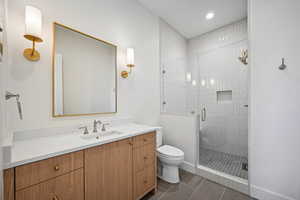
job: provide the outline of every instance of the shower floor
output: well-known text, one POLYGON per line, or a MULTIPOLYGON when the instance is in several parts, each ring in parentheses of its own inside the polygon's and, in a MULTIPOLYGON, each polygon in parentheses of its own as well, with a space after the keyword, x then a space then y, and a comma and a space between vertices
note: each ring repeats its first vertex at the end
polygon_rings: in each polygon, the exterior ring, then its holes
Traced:
POLYGON ((199 160, 199 164, 206 167, 222 172, 235 176, 245 179, 248 179, 248 171, 244 170, 242 166, 243 166, 243 163, 248 163, 248 159, 245 157, 230 154, 211 150, 202 148, 200 148, 199 160))

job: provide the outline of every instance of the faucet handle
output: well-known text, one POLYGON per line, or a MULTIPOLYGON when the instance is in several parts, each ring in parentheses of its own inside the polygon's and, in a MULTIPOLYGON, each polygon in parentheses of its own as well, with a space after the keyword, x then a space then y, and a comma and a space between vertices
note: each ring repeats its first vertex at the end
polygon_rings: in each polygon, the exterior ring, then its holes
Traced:
POLYGON ((87 126, 82 126, 84 127, 79 127, 80 131, 82 129, 84 129, 84 134, 83 132, 84 135, 89 134, 87 126))
POLYGON ((104 123, 103 122, 101 131, 106 131, 106 125, 110 125, 110 123, 104 123))

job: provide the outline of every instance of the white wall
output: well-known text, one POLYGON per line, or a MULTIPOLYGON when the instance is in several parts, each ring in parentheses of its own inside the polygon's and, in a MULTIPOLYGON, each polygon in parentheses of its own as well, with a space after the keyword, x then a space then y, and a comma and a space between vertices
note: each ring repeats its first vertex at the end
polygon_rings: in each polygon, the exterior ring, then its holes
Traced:
POLYGON ((238 58, 240 55, 240 49, 248 49, 247 20, 245 19, 188 40, 188 51, 190 62, 190 68, 198 83, 196 90, 191 90, 188 96, 192 99, 198 99, 197 103, 193 105, 191 100, 189 100, 189 107, 192 107, 200 113, 202 108, 206 108, 206 120, 201 123, 201 147, 207 149, 247 157, 248 153, 248 108, 244 106, 248 104, 248 85, 249 67, 240 62, 238 58), (217 91, 232 91, 232 99, 229 101, 217 101, 217 91))
POLYGON ((166 74, 162 74, 162 101, 166 101, 166 105, 162 106, 162 114, 160 118, 160 124, 163 128, 163 140, 164 144, 168 144, 180 148, 185 154, 184 163, 181 167, 190 171, 195 171, 196 153, 195 149, 196 147, 196 118, 193 116, 186 116, 187 112, 186 106, 187 98, 187 85, 186 80, 187 58, 187 40, 168 24, 162 20, 160 22, 160 50, 161 70, 166 70, 166 74))
POLYGON ((161 74, 161 88, 162 96, 161 101, 167 102, 164 106, 162 103, 162 113, 181 115, 186 115, 186 101, 187 97, 186 90, 186 81, 187 55, 187 40, 168 24, 162 20, 160 20, 160 60, 161 70, 167 72, 161 74))
POLYGON ((15 0, 9 0, 8 5, 9 14, 8 19, 9 26, 10 68, 10 73, 8 79, 9 90, 20 93, 24 112, 24 121, 18 120, 14 103, 9 104, 9 114, 8 118, 10 130, 16 130, 33 129, 68 125, 83 122, 91 122, 95 117, 66 118, 54 119, 51 116, 52 105, 51 98, 51 62, 52 38, 52 22, 56 21, 86 33, 118 45, 118 73, 125 69, 125 51, 127 47, 131 47, 135 48, 136 65, 131 76, 127 79, 118 78, 118 116, 134 116, 138 122, 150 124, 157 124, 160 112, 159 99, 160 94, 159 81, 159 28, 158 19, 151 14, 134 0, 88 0, 84 1, 78 0, 51 1, 45 0, 27 0, 23 1, 15 0), (43 36, 44 42, 37 45, 37 49, 41 52, 41 60, 37 62, 29 62, 22 55, 23 49, 28 47, 32 44, 27 40, 23 38, 24 30, 24 7, 28 4, 39 7, 43 14, 43 36))
POLYGON ((300 200, 300 178, 299 174, 300 164, 300 136, 299 132, 300 128, 299 118, 300 114, 300 97, 299 93, 300 89, 300 63, 299 59, 300 45, 299 34, 300 36, 300 12, 300 0, 267 0, 263 1, 259 0, 250 0, 249 6, 250 10, 249 14, 250 18, 250 37, 251 87, 250 91, 251 101, 250 108, 251 113, 249 141, 250 174, 251 194, 262 200, 300 200), (283 71, 278 70, 282 57, 286 58, 287 69, 283 71))
POLYGON ((197 120, 195 116, 161 115, 160 120, 160 124, 163 128, 163 143, 174 146, 182 150, 185 154, 184 161, 183 165, 181 167, 187 170, 192 172, 195 170, 197 153, 196 152, 196 144, 197 120))

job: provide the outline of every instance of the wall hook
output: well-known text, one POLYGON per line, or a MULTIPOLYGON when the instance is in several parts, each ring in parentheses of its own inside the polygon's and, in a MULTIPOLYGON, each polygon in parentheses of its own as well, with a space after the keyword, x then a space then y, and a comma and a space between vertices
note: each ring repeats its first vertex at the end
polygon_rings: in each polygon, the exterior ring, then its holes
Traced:
POLYGON ((285 65, 285 58, 282 58, 282 63, 279 67, 279 70, 284 70, 288 67, 285 65))

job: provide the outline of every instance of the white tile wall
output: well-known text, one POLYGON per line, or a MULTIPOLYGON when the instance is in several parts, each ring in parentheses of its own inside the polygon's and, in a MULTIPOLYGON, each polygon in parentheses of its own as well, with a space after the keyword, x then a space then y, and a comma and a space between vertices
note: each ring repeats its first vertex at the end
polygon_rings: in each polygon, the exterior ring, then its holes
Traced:
POLYGON ((200 113, 201 109, 205 107, 207 112, 207 118, 205 122, 201 122, 202 131, 201 140, 201 145, 205 148, 237 155, 247 156, 247 133, 248 135, 247 125, 248 108, 243 105, 248 105, 248 76, 249 68, 241 63, 238 59, 241 49, 247 49, 247 21, 243 20, 225 27, 190 40, 188 43, 188 49, 190 61, 189 65, 190 69, 197 77, 198 83, 198 87, 189 89, 187 96, 192 97, 188 102, 187 108, 190 110, 196 109, 200 113), (217 91, 223 91, 226 90, 232 90, 232 101, 221 104, 217 102, 217 91))
POLYGON ((186 39, 170 26, 162 20, 160 22, 160 57, 161 71, 165 71, 165 73, 161 73, 161 112, 166 114, 185 115, 186 111, 187 90, 186 77, 187 55, 187 43, 186 39), (162 103, 165 102, 165 104, 162 103))

